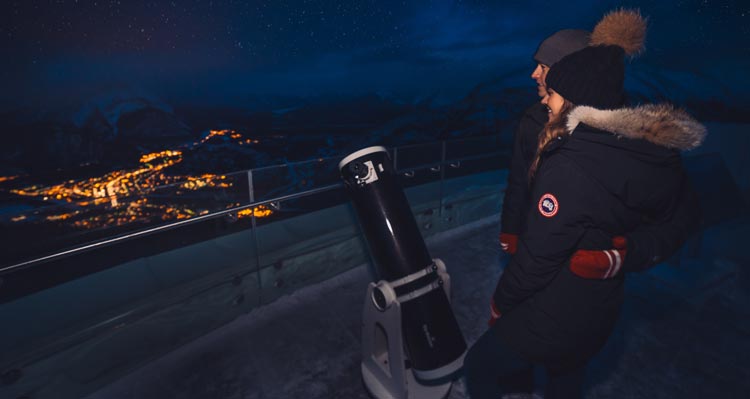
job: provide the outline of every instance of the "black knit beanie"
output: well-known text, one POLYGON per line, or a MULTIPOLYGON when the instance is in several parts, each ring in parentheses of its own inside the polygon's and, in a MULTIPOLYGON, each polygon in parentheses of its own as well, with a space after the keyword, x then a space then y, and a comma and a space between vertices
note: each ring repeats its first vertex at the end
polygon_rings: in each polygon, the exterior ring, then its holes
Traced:
POLYGON ((601 109, 620 108, 624 103, 624 91, 625 55, 634 56, 643 51, 646 32, 647 20, 643 18, 638 10, 619 9, 606 14, 597 24, 592 32, 590 46, 565 56, 551 67, 546 77, 546 86, 576 105, 586 105, 601 109))
POLYGON ((586 105, 601 109, 611 109, 621 107, 624 103, 624 59, 625 53, 622 47, 614 45, 602 45, 588 47, 564 57, 551 67, 546 77, 546 85, 566 99, 577 105, 586 105))
POLYGON ((571 29, 563 29, 553 34, 542 41, 535 53, 533 58, 537 63, 549 66, 553 65, 565 56, 582 49, 589 45, 589 42, 591 33, 585 30, 571 29))

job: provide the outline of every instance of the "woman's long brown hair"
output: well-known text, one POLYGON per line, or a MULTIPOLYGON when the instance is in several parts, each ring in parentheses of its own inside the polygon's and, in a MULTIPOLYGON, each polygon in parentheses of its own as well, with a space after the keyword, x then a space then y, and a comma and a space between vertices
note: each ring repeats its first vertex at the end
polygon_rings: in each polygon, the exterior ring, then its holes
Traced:
POLYGON ((542 130, 539 134, 538 146, 535 157, 529 169, 529 183, 532 180, 539 166, 541 155, 543 153, 544 149, 552 140, 569 133, 566 124, 568 115, 575 105, 564 98, 564 101, 559 114, 555 117, 550 118, 542 130))

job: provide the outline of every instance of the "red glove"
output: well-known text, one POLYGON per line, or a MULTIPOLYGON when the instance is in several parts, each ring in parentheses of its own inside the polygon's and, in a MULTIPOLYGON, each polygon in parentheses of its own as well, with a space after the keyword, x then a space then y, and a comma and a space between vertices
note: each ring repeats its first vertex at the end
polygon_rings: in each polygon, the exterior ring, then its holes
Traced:
POLYGON ((573 273, 581 277, 589 279, 605 279, 612 278, 617 275, 621 268, 627 252, 627 241, 625 237, 617 236, 612 239, 613 249, 603 250, 577 250, 570 259, 570 268, 573 273))
POLYGON ((501 316, 501 312, 497 309, 494 303, 494 299, 493 299, 490 304, 491 316, 488 322, 489 327, 492 327, 495 323, 501 316))
POLYGON ((501 232, 499 236, 500 245, 502 250, 507 253, 512 255, 516 253, 518 240, 518 236, 516 234, 504 233, 501 232))

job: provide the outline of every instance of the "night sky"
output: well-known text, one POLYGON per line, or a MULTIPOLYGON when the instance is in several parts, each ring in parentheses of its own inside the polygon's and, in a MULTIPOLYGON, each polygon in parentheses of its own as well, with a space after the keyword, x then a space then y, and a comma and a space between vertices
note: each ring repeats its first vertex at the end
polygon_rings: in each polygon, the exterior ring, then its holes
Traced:
POLYGON ((0 69, 0 81, 4 88, 0 101, 4 107, 29 105, 55 107, 59 102, 70 103, 110 91, 143 90, 170 103, 231 103, 259 96, 308 96, 378 92, 409 96, 439 90, 460 93, 485 80, 504 76, 520 87, 532 69, 531 56, 539 41, 557 29, 571 27, 591 29, 603 13, 620 5, 637 6, 651 19, 644 63, 684 71, 712 71, 717 83, 744 96, 749 83, 745 72, 750 66, 750 12, 746 1, 682 1, 674 2, 562 1, 511 2, 499 1, 190 1, 57 1, 3 1, 0 32, 5 61, 0 69))

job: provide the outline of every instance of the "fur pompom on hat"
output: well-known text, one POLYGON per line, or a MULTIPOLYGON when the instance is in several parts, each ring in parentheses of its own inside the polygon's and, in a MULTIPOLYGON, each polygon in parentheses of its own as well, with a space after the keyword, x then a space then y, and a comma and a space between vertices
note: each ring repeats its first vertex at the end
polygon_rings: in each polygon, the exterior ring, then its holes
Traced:
POLYGON ((595 28, 592 34, 590 46, 564 57, 552 67, 546 77, 546 85, 566 99, 577 105, 586 105, 601 109, 612 109, 624 105, 624 75, 625 71, 624 58, 626 54, 635 55, 643 50, 646 31, 646 21, 637 10, 627 10, 621 9, 605 15, 595 28))
POLYGON ((640 54, 644 49, 644 45, 647 26, 647 20, 642 17, 639 11, 633 10, 620 9, 611 12, 605 15, 598 23, 591 34, 590 46, 607 45, 615 45, 622 48, 626 54, 634 56, 640 54))

